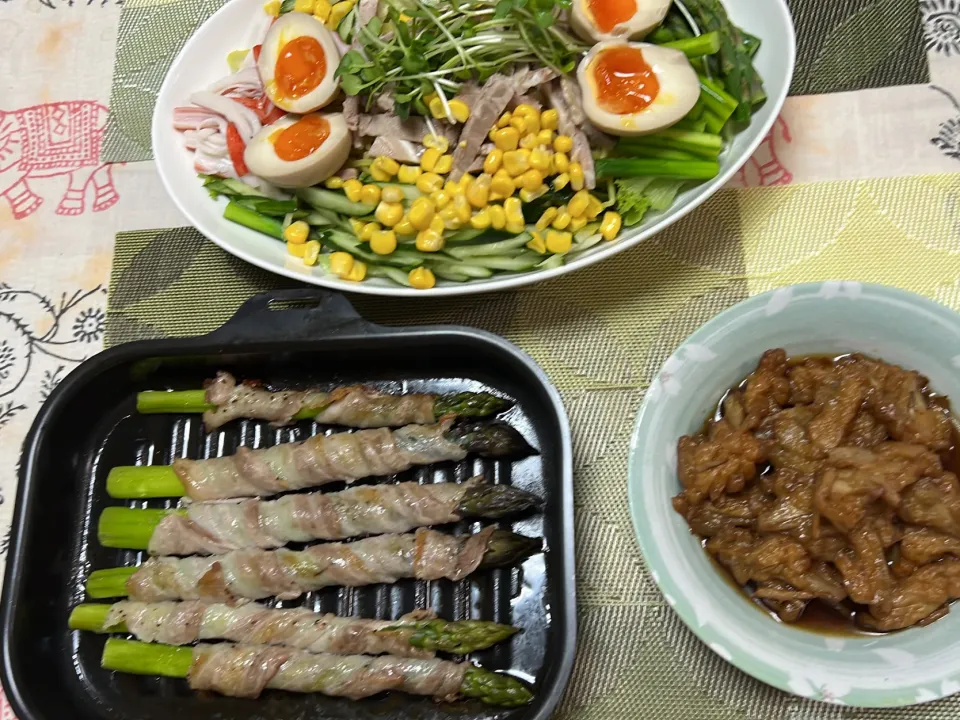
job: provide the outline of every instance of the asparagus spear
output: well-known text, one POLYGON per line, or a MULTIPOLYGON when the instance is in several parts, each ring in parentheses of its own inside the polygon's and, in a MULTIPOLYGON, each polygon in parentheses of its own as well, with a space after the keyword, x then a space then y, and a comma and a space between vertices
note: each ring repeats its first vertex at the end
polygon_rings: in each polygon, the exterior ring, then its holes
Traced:
POLYGON ((134 599, 150 602, 179 599, 258 599, 275 595, 293 598, 303 593, 329 586, 359 586, 380 583, 392 583, 403 578, 459 580, 477 570, 511 566, 542 550, 542 540, 488 527, 475 535, 458 537, 420 528, 417 533, 377 536, 349 543, 329 543, 311 546, 304 550, 240 550, 208 557, 154 557, 139 567, 122 567, 93 571, 85 586, 90 597, 97 599, 130 596, 134 599))
POLYGON ((236 607, 219 604, 119 602, 115 604, 80 604, 73 609, 68 622, 70 629, 101 633, 130 632, 143 641, 182 645, 217 639, 243 643, 262 643, 291 647, 312 652, 328 652, 336 654, 390 654, 414 657, 428 657, 435 651, 464 654, 488 648, 513 636, 519 628, 492 622, 471 620, 451 622, 438 619, 401 619, 390 621, 325 616, 302 609, 271 609, 252 603, 236 607))
POLYGON ((453 663, 445 660, 315 654, 297 651, 279 654, 277 649, 259 646, 199 645, 193 648, 149 644, 109 637, 105 644, 101 664, 105 669, 134 674, 187 678, 194 689, 212 689, 223 694, 245 697, 258 697, 263 687, 299 692, 314 692, 358 698, 376 694, 386 689, 443 697, 453 692, 493 705, 511 707, 529 703, 533 695, 521 682, 509 676, 491 672, 466 663, 453 663), (266 669, 265 677, 248 671, 251 666, 266 669))
POLYGON ((496 519, 540 506, 540 499, 528 492, 506 485, 489 485, 478 476, 463 483, 443 483, 423 485, 414 482, 356 487, 334 493, 309 493, 290 495, 267 501, 255 499, 232 503, 192 503, 184 509, 166 510, 108 507, 99 515, 98 538, 103 546, 147 550, 154 555, 216 554, 246 547, 276 548, 294 542, 341 539, 386 533, 405 532, 424 526, 448 524, 469 517, 496 519))
MULTIPOLYGON (((521 457, 535 452, 515 429, 501 421, 485 421, 455 425, 421 426, 411 425, 392 431, 381 429, 314 437, 306 441, 246 452, 246 458, 259 457, 275 476, 268 479, 267 486, 255 485, 244 474, 244 462, 236 463, 237 456, 196 461, 181 459, 172 466, 121 466, 111 469, 107 478, 107 492, 111 497, 121 499, 189 496, 197 500, 206 500, 274 494, 282 491, 316 486, 340 480, 351 482, 366 475, 402 472, 414 466, 447 460, 461 460, 468 452, 491 458, 521 457), (321 465, 328 474, 320 477, 303 473, 291 466, 291 456, 298 453, 305 465, 321 465), (386 470, 376 473, 362 471, 370 466, 370 455, 378 455, 376 468, 386 466, 386 470), (391 442, 390 453, 381 450, 391 442)), ((259 475, 251 480, 264 482, 259 475)))

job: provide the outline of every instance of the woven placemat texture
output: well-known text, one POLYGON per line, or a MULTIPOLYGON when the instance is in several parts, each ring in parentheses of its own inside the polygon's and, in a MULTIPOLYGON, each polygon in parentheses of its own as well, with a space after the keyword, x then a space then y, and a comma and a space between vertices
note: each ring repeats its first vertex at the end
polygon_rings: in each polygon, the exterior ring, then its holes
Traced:
MULTIPOLYGON (((798 35, 798 59, 791 95, 835 92, 929 82, 929 74, 921 27, 921 16, 917 0, 790 0, 798 35)), ((101 154, 106 162, 151 160, 150 125, 156 96, 166 71, 189 36, 226 0, 127 0, 121 14, 108 125, 101 154)))
MULTIPOLYGON (((483 328, 503 335, 529 352, 560 389, 571 421, 575 453, 575 520, 580 631, 578 655, 571 683, 556 717, 568 720, 941 720, 960 716, 960 697, 903 710, 857 710, 803 700, 765 686, 732 667, 700 643, 667 606, 645 570, 631 527, 625 486, 629 440, 637 407, 661 364, 684 338, 713 315, 755 293, 783 284, 840 278, 900 285, 960 309, 960 230, 955 211, 960 205, 960 174, 886 180, 845 181, 767 189, 727 190, 657 237, 601 264, 558 279, 513 292, 437 300, 408 300, 350 297, 363 316, 381 324, 457 323, 483 328)), ((223 323, 250 294, 289 283, 234 260, 190 228, 121 233, 117 238, 107 316, 107 345, 141 338, 205 333, 223 323)))

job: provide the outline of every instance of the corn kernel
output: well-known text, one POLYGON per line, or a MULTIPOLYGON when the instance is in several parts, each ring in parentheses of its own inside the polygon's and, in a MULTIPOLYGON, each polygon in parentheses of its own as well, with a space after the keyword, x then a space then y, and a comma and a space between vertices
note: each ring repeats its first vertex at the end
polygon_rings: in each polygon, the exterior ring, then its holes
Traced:
POLYGON ((541 127, 550 130, 556 130, 558 126, 559 116, 557 109, 546 109, 541 114, 541 127))
POLYGON ((375 205, 380 201, 382 192, 380 186, 373 184, 363 185, 360 194, 360 202, 371 205, 375 205))
POLYGON ((532 202, 546 193, 549 190, 545 184, 542 184, 534 189, 522 188, 518 194, 522 202, 527 203, 532 202))
POLYGON ((419 197, 411 205, 408 215, 411 223, 416 230, 423 230, 428 228, 435 213, 435 208, 433 203, 428 197, 419 197))
POLYGON ((289 254, 300 258, 304 257, 306 250, 306 243, 293 243, 287 242, 286 246, 289 254))
POLYGON ((511 177, 517 177, 530 169, 530 152, 522 150, 505 151, 503 158, 503 168, 508 172, 511 177))
POLYGON ((366 223, 363 221, 359 220, 355 218, 350 218, 349 222, 354 233, 358 238, 366 223))
POLYGON ((398 16, 399 21, 405 23, 409 23, 413 18, 405 13, 401 12, 398 16))
POLYGON ((344 182, 343 178, 335 175, 328 178, 324 181, 324 185, 329 189, 342 189, 344 182))
POLYGON ((506 224, 506 216, 503 206, 498 204, 489 205, 488 207, 491 223, 491 227, 496 230, 502 230, 506 224))
POLYGON ((354 264, 354 259, 349 253, 338 251, 330 254, 330 269, 332 273, 342 278, 350 272, 354 264))
POLYGON ((421 175, 423 171, 419 166, 402 165, 399 170, 397 176, 398 182, 406 184, 414 184, 421 175))
POLYGON ((379 223, 374 222, 370 222, 365 224, 358 234, 359 239, 363 241, 370 241, 374 233, 379 231, 382 229, 379 223))
POLYGON ((535 115, 539 115, 539 111, 534 107, 527 103, 522 103, 517 105, 513 112, 514 114, 522 117, 535 115))
POLYGON ((473 175, 465 172, 461 177, 457 184, 461 192, 466 192, 472 185, 476 179, 473 175))
POLYGON ((414 235, 417 231, 417 230, 410 220, 408 214, 405 214, 402 218, 400 222, 395 225, 393 229, 397 236, 407 236, 414 235))
POLYGON ((584 187, 584 175, 581 164, 576 162, 571 162, 569 169, 570 182, 571 188, 575 191, 581 191, 584 187))
POLYGON ((586 225, 588 221, 586 217, 581 216, 579 217, 574 217, 571 221, 570 225, 568 226, 568 230, 575 233, 581 229, 586 225))
POLYGON ((585 190, 579 190, 568 203, 567 209, 572 218, 580 217, 584 215, 589 204, 590 193, 585 190))
POLYGON ((503 151, 495 148, 486 157, 483 164, 483 171, 492 176, 499 170, 502 164, 503 156, 503 151))
POLYGON ((373 180, 377 182, 388 182, 392 180, 392 176, 374 163, 369 169, 369 173, 373 180))
POLYGON ((435 277, 431 270, 423 267, 419 267, 410 271, 408 276, 411 286, 417 289, 430 289, 434 287, 436 283, 435 277))
POLYGON ((390 203, 382 201, 377 205, 375 212, 375 218, 383 225, 387 227, 392 227, 398 223, 402 218, 404 210, 402 204, 398 203, 390 203))
POLYGON ((439 97, 433 97, 428 104, 428 108, 432 116, 437 119, 446 119, 446 114, 443 102, 439 97))
POLYGON ((297 220, 284 229, 283 236, 288 243, 299 244, 306 243, 310 229, 309 225, 305 222, 301 220, 297 220))
POLYGON ((423 97, 423 99, 425 103, 429 104, 433 99, 438 97, 438 95, 435 91, 423 97))
POLYGON ((531 234, 532 238, 526 245, 526 247, 540 254, 546 254, 546 245, 543 237, 540 232, 534 231, 531 234))
POLYGON ((505 228, 506 231, 515 235, 519 234, 525 231, 525 227, 524 223, 516 221, 507 221, 505 228))
POLYGON ((604 208, 603 204, 598 198, 591 194, 588 199, 587 209, 585 213, 588 220, 593 220, 600 215, 604 208))
POLYGON ((484 208, 489 202, 489 195, 492 182, 491 175, 483 174, 474 181, 466 191, 466 198, 471 205, 477 208, 484 208))
POLYGON ((508 221, 514 220, 518 220, 522 221, 523 216, 522 211, 522 204, 519 198, 512 197, 505 200, 503 204, 506 215, 508 221))
POLYGON ((558 135, 553 142, 553 148, 555 152, 570 153, 573 147, 573 142, 571 137, 566 135, 558 135))
POLYGON ((554 131, 550 129, 541 129, 537 135, 537 139, 538 145, 543 145, 551 148, 554 136, 554 131))
POLYGON ((551 223, 552 227, 558 230, 565 230, 570 224, 572 217, 566 207, 559 208, 559 210, 557 215, 551 223))
POLYGON ((540 132, 541 126, 540 114, 537 112, 532 113, 523 118, 524 124, 524 133, 536 136, 540 132))
POLYGON ((420 166, 423 171, 429 172, 433 172, 439 159, 444 154, 437 148, 427 148, 421 157, 420 166))
POLYGON ((367 264, 361 261, 356 260, 349 271, 341 277, 345 280, 356 282, 360 282, 365 279, 367 271, 367 264))
POLYGON ((572 232, 561 232, 554 230, 547 230, 545 238, 546 249, 552 253, 565 253, 569 251, 572 245, 572 232))
POLYGON ((348 200, 352 202, 360 202, 360 194, 364 184, 355 178, 354 179, 350 179, 344 182, 343 190, 348 200))
POLYGON ((492 132, 491 139, 494 143, 497 149, 505 152, 512 151, 517 149, 520 137, 520 133, 513 127, 505 127, 492 132))
POLYGON ((444 239, 441 231, 428 228, 419 232, 416 237, 415 244, 416 249, 422 252, 438 252, 444 247, 444 239))
POLYGON ((424 172, 416 181, 415 185, 422 193, 429 194, 441 189, 443 185, 443 178, 432 172, 424 172))
POLYGON ((332 8, 328 19, 325 25, 331 30, 336 30, 343 19, 350 11, 353 7, 355 3, 348 0, 344 0, 336 3, 332 8))
POLYGON ((273 17, 278 17, 280 13, 280 9, 281 5, 280 0, 271 0, 264 4, 263 8, 265 12, 269 15, 273 17))
POLYGON ((559 213, 558 207, 548 207, 543 213, 536 223, 536 228, 539 230, 545 230, 553 221, 559 213))
POLYGON ((320 21, 325 23, 331 15, 332 6, 329 0, 315 0, 313 16, 320 21))
POLYGON ((370 248, 372 252, 381 255, 387 255, 393 252, 397 246, 397 237, 394 230, 381 230, 374 233, 370 241, 370 248))
POLYGON ((496 128, 503 128, 508 127, 510 123, 512 118, 512 113, 508 111, 503 113, 496 123, 496 128))
POLYGON ((492 178, 490 188, 491 192, 496 194, 503 198, 509 197, 514 193, 515 187, 513 179, 505 169, 501 168, 492 178))
POLYGON ((397 161, 390 157, 381 155, 374 159, 373 165, 392 176, 396 175, 398 173, 400 166, 397 161))
POLYGON ((456 182, 451 180, 447 180, 444 184, 443 191, 449 194, 452 198, 458 194, 462 192, 459 182, 456 182))
POLYGON ((463 223, 460 217, 460 213, 457 207, 452 202, 443 208, 438 212, 438 216, 443 222, 444 229, 449 230, 455 230, 460 228, 463 223))
POLYGON ((531 150, 530 159, 530 163, 532 167, 544 174, 548 174, 550 170, 552 157, 550 152, 539 148, 531 150))
POLYGON ((431 133, 424 136, 423 141, 424 147, 439 150, 441 154, 446 152, 449 148, 449 140, 444 136, 438 136, 431 133))
POLYGON ((453 199, 450 193, 444 190, 439 190, 434 192, 430 193, 429 198, 433 203, 436 210, 441 210, 453 199))
POLYGON ((511 119, 509 126, 517 131, 518 135, 521 136, 525 133, 525 126, 526 128, 525 118, 515 113, 511 119))
POLYGON ((444 154, 439 157, 433 169, 434 172, 441 175, 449 173, 452 169, 453 163, 453 157, 449 154, 444 154))
POLYGON ((430 223, 430 228, 438 233, 442 234, 445 228, 444 222, 442 218, 436 213, 430 223))
POLYGON ((605 240, 612 241, 618 234, 622 226, 622 218, 617 212, 609 211, 604 214, 600 227, 600 233, 605 240))
POLYGON ((537 148, 539 144, 537 139, 537 135, 533 134, 526 134, 521 137, 519 143, 519 147, 523 149, 530 150, 537 148))
POLYGON ((561 173, 554 178, 553 182, 553 186, 555 190, 561 190, 567 186, 570 182, 570 177, 568 173, 561 173))
POLYGON ((461 100, 455 99, 448 103, 451 113, 456 122, 465 123, 470 115, 470 109, 468 105, 461 100))
POLYGON ((384 202, 393 203, 402 203, 405 197, 404 192, 399 187, 384 187, 381 193, 381 197, 384 202))
POLYGON ((519 179, 520 184, 520 188, 532 191, 538 189, 543 182, 543 173, 536 169, 531 168, 522 174, 519 179))
POLYGON ((465 196, 461 194, 454 197, 453 206, 457 213, 457 217, 461 224, 465 224, 469 222, 472 212, 471 205, 465 196))
POLYGON ((472 228, 481 230, 489 228, 491 224, 490 208, 484 208, 473 214, 470 220, 470 224, 472 228))
POLYGON ((568 172, 570 163, 567 154, 558 152, 553 154, 552 161, 552 168, 555 174, 564 173, 568 172))
POLYGON ((305 251, 303 257, 304 264, 308 266, 315 266, 318 260, 321 248, 321 243, 316 240, 310 240, 305 245, 305 251))

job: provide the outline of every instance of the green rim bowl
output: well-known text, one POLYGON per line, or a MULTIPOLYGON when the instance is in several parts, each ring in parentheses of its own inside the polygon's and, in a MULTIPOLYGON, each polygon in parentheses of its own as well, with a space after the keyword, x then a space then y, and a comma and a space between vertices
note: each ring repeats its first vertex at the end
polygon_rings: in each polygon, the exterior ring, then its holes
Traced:
POLYGON ((760 610, 719 574, 682 518, 672 509, 671 499, 681 488, 676 472, 676 445, 680 436, 697 432, 725 391, 752 371, 764 350, 783 346, 789 354, 862 352, 925 374, 936 392, 960 399, 960 315, 918 295, 883 286, 837 281, 787 287, 753 297, 724 312, 696 331, 670 356, 650 386, 638 415, 630 449, 628 485, 631 516, 647 567, 671 608, 710 649, 743 671, 781 690, 811 699, 858 707, 893 707, 933 701, 960 691, 960 607, 928 626, 877 636, 834 636, 819 634, 779 623, 760 610))

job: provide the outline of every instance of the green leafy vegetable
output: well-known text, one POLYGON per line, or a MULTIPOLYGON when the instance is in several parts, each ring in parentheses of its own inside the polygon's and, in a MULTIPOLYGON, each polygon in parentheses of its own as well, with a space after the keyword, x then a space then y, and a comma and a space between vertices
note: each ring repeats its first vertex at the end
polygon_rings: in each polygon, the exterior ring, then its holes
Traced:
POLYGON ((623 178, 616 181, 617 197, 617 210, 621 216, 624 225, 629 226, 639 224, 650 207, 650 202, 644 192, 654 179, 650 177, 632 177, 630 178, 623 178))

